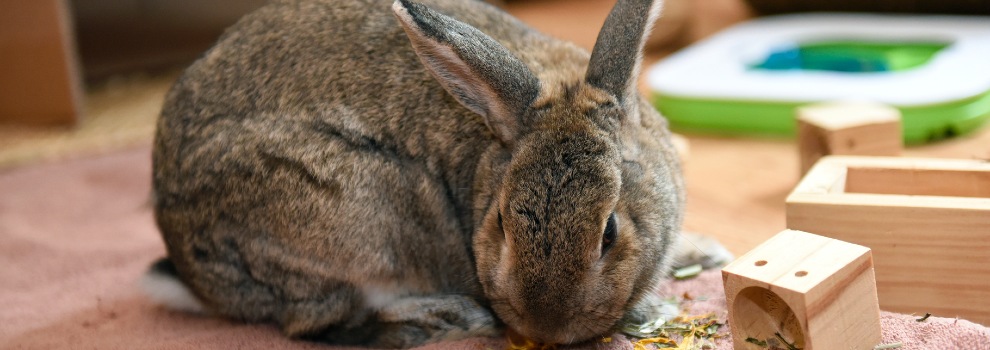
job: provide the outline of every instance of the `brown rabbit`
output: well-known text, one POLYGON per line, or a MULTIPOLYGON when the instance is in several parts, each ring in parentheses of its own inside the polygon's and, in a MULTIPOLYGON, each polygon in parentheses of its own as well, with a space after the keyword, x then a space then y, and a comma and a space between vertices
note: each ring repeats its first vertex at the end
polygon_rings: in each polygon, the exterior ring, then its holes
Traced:
POLYGON ((170 292, 151 286, 152 292, 177 307, 213 313, 240 320, 276 322, 290 336, 336 343, 383 347, 409 347, 433 341, 495 334, 505 325, 534 340, 555 343, 579 342, 614 330, 621 320, 643 320, 654 311, 652 292, 669 266, 681 220, 684 197, 678 161, 664 120, 635 90, 645 33, 659 12, 659 1, 619 0, 606 22, 592 54, 540 34, 492 6, 478 1, 424 0, 425 5, 403 0, 287 0, 274 2, 243 18, 182 76, 169 93, 159 122, 153 158, 156 216, 169 256, 156 264, 148 277, 175 289, 170 292))

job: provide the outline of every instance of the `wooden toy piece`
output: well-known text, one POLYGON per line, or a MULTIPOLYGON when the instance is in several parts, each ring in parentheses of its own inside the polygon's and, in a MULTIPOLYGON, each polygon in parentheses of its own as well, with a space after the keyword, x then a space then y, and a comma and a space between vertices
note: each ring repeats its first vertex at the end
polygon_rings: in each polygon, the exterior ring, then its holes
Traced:
POLYGON ((865 247, 801 231, 786 230, 779 233, 724 268, 722 272, 734 349, 765 349, 747 340, 777 341, 781 348, 790 348, 784 342, 806 350, 871 349, 881 342, 880 317, 870 248, 865 247))
POLYGON ((72 124, 76 122, 81 112, 83 93, 82 83, 77 61, 70 8, 67 0, 42 0, 38 1, 0 1, 0 122, 11 122, 40 125, 72 124))
POLYGON ((786 200, 787 228, 808 231, 871 248, 875 259, 877 287, 881 307, 886 310, 923 315, 927 312, 944 317, 960 317, 990 326, 990 247, 990 162, 975 160, 934 159, 881 157, 830 156, 822 159, 802 180, 786 200))
POLYGON ((802 175, 820 158, 827 155, 858 155, 899 156, 903 148, 900 112, 895 108, 880 104, 861 102, 834 102, 810 105, 797 109, 798 137, 802 175))

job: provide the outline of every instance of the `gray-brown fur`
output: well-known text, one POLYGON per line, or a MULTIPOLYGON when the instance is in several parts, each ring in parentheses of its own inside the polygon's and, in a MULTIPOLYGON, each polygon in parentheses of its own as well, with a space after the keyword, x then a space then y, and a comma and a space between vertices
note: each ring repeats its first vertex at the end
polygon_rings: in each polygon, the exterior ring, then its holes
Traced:
MULTIPOLYGON (((490 5, 475 1, 427 0, 423 5, 383 0, 301 0, 275 2, 245 17, 225 33, 216 46, 190 67, 169 93, 159 122, 154 153, 156 218, 178 276, 213 313, 241 320, 277 322, 288 335, 339 343, 406 348, 430 341, 496 333, 503 323, 534 340, 570 343, 610 332, 623 317, 637 319, 650 312, 649 294, 667 268, 682 215, 683 197, 679 165, 664 121, 644 99, 631 93, 639 65, 594 69, 626 74, 621 93, 584 82, 590 54, 569 44, 543 36, 490 5), (619 231, 612 247, 602 254, 602 231, 614 211, 619 231)), ((638 57, 642 36, 627 51, 638 57)), ((621 0, 617 16, 641 15, 622 8, 621 0)))

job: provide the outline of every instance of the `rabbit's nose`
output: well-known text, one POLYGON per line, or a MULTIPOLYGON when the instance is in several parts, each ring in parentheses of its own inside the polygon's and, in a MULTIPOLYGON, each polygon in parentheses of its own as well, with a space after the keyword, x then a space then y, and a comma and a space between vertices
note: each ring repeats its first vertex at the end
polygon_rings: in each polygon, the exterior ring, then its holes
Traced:
POLYGON ((522 320, 522 324, 517 331, 526 336, 532 339, 543 343, 552 344, 569 343, 575 341, 575 336, 572 331, 576 316, 573 310, 575 309, 564 304, 542 304, 536 305, 527 302, 528 306, 522 320))

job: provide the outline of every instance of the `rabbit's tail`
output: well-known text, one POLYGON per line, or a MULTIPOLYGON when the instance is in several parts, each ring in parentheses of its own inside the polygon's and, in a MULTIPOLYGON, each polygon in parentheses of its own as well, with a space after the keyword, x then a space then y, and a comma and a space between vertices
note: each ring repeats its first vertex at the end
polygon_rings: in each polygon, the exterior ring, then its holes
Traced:
POLYGON ((180 280, 175 265, 167 258, 162 258, 155 262, 141 280, 142 287, 146 295, 154 302, 175 310, 196 313, 205 313, 205 308, 201 301, 193 294, 187 285, 180 280))

